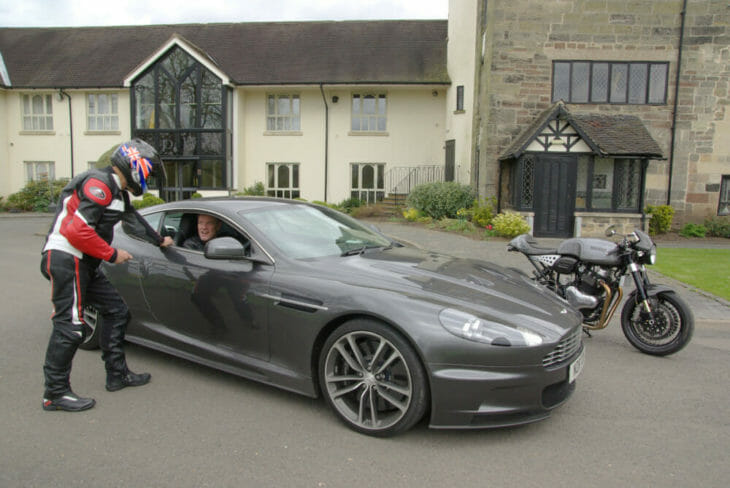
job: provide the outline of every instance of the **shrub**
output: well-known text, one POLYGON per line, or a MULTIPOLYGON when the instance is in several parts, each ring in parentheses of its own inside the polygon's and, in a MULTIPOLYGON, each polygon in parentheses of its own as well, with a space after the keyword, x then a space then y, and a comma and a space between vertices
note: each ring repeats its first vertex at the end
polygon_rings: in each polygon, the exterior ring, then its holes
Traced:
POLYGON ((197 191, 193 193, 190 198, 193 199, 197 199, 202 198, 202 194, 201 194, 197 191))
POLYGON ((651 218, 649 222, 649 231, 651 235, 654 235, 668 232, 670 230, 675 210, 670 205, 662 205, 656 206, 648 205, 645 210, 646 213, 651 214, 651 218))
POLYGON ((145 193, 142 197, 142 199, 134 200, 132 201, 132 205, 137 209, 139 209, 159 204, 164 203, 164 200, 150 193, 145 193))
POLYGON ((456 218, 459 210, 465 208, 471 207, 474 199, 474 189, 467 185, 462 185, 455 182, 436 182, 420 185, 414 188, 407 198, 407 205, 434 219, 451 218, 456 218))
POLYGON ((484 198, 480 200, 475 200, 473 208, 472 223, 477 226, 486 228, 487 226, 491 225, 494 218, 494 211, 496 204, 496 197, 490 197, 488 198, 484 198))
POLYGON ((352 213, 353 209, 363 206, 366 203, 356 198, 349 198, 336 205, 337 208, 347 213, 352 213))
POLYGON ((507 211, 494 217, 492 225, 497 235, 510 238, 522 234, 529 232, 530 228, 526 220, 519 214, 507 211))
POLYGON ((702 238, 706 236, 707 230, 705 226, 691 223, 687 223, 680 231, 680 235, 684 237, 698 237, 702 238))
POLYGON ((67 179, 60 179, 50 181, 46 179, 31 181, 21 190, 8 196, 3 208, 9 211, 24 211, 47 212, 51 203, 57 203, 59 198, 60 193, 69 180, 67 179))
POLYGON ((726 217, 718 217, 710 219, 705 219, 704 226, 707 230, 708 236, 730 238, 730 218, 726 217))
POLYGON ((252 185, 244 188, 242 192, 238 192, 237 195, 252 196, 265 196, 265 188, 263 182, 256 182, 252 185))

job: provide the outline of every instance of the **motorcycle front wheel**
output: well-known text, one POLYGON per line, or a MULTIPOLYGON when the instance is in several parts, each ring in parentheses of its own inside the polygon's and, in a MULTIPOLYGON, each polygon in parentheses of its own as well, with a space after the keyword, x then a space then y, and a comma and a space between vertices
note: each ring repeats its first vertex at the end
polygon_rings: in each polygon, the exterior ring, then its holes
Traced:
POLYGON ((622 310, 621 319, 622 328, 625 336, 634 347, 647 354, 663 356, 677 352, 688 344, 692 336, 694 328, 694 317, 688 305, 675 292, 665 292, 649 297, 649 303, 652 310, 651 314, 645 312, 642 304, 638 302, 637 294, 634 290, 628 297, 622 310))

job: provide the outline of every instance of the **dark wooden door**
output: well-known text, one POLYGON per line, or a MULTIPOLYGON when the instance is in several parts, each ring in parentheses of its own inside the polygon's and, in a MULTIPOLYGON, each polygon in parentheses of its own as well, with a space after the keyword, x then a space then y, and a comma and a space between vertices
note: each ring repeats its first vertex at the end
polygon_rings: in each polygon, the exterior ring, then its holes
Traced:
POLYGON ((449 181, 454 181, 455 171, 455 140, 447 140, 445 147, 445 169, 444 180, 448 182, 449 181))
POLYGON ((568 237, 573 236, 577 160, 575 156, 563 155, 559 156, 545 155, 538 158, 535 167, 535 202, 534 209, 535 213, 533 234, 537 237, 568 237))

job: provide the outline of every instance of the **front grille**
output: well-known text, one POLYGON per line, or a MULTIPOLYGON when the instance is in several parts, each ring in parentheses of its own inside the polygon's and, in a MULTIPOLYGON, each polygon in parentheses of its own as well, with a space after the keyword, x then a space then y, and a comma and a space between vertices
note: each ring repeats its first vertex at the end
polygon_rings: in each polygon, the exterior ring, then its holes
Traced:
POLYGON ((578 326, 558 343, 558 345, 548 354, 544 357, 542 363, 545 368, 550 367, 563 362, 572 357, 581 347, 582 333, 582 327, 578 326))

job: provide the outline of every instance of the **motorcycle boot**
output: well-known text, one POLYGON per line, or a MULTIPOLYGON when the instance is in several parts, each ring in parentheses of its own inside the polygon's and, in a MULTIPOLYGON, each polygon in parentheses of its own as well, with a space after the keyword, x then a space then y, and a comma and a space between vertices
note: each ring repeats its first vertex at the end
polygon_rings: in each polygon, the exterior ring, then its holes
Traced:
POLYGON ((95 399, 80 397, 70 389, 70 376, 72 360, 79 344, 83 339, 83 333, 72 329, 61 324, 56 324, 51 335, 44 365, 45 387, 42 406, 44 410, 49 411, 60 410, 73 412, 86 410, 92 408, 95 404, 95 399))
POLYGON ((96 403, 93 398, 88 398, 80 397, 72 391, 70 390, 61 396, 53 399, 44 397, 42 407, 45 411, 53 411, 57 410, 75 412, 86 410, 92 408, 96 403))
POLYGON ((148 373, 138 374, 130 371, 127 365, 123 345, 126 327, 129 317, 129 311, 122 301, 117 307, 110 308, 102 315, 103 321, 100 339, 100 344, 107 374, 106 379, 106 389, 111 392, 117 391, 127 387, 141 386, 148 383, 152 376, 148 373))

